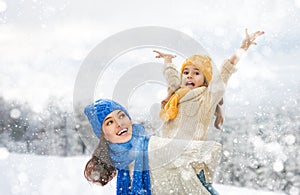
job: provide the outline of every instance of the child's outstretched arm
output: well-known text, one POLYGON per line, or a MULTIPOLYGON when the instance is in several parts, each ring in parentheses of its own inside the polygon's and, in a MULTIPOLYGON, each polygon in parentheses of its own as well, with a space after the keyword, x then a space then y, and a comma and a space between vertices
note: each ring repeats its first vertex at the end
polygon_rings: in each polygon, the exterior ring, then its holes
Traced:
POLYGON ((157 58, 164 58, 164 63, 165 65, 163 69, 163 74, 166 80, 166 82, 168 86, 168 94, 166 98, 161 102, 163 108, 168 101, 172 95, 180 86, 181 82, 180 75, 175 66, 172 62, 172 59, 176 57, 177 56, 172 54, 168 54, 155 50, 152 51, 158 54, 156 57, 157 58))
POLYGON ((246 36, 243 41, 241 46, 240 47, 229 59, 229 60, 232 64, 236 64, 240 59, 243 53, 248 50, 251 45, 256 45, 255 39, 260 36, 264 34, 264 31, 257 31, 253 33, 249 34, 247 29, 245 29, 245 32, 246 36))
POLYGON ((156 57, 157 58, 164 58, 164 62, 165 64, 170 63, 172 63, 172 59, 176 57, 177 56, 172 54, 168 54, 155 50, 152 51, 158 54, 156 57))
POLYGON ((264 32, 262 31, 257 31, 253 33, 249 34, 248 33, 247 29, 245 29, 245 35, 246 35, 239 49, 228 59, 226 59, 220 68, 220 73, 215 76, 215 77, 209 85, 210 90, 212 94, 212 100, 210 100, 216 104, 222 99, 222 97, 226 89, 225 85, 226 86, 230 77, 236 70, 236 66, 235 66, 238 62, 243 54, 244 53, 246 52, 251 45, 256 45, 256 41, 255 43, 256 38, 264 34, 264 32))

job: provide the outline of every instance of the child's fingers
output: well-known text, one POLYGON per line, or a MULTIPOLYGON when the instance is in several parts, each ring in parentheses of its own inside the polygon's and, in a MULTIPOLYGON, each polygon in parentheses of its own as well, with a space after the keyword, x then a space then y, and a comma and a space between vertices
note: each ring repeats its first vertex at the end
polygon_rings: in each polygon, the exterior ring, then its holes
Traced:
POLYGON ((255 34, 255 38, 264 34, 264 31, 257 31, 255 34))
POLYGON ((249 36, 247 27, 245 30, 246 37, 249 36))
POLYGON ((153 52, 160 54, 162 53, 156 50, 153 50, 153 52))
POLYGON ((251 39, 255 39, 260 36, 264 34, 264 31, 258 31, 250 35, 251 39))
POLYGON ((159 54, 163 54, 163 53, 157 50, 153 50, 153 52, 155 52, 159 54))

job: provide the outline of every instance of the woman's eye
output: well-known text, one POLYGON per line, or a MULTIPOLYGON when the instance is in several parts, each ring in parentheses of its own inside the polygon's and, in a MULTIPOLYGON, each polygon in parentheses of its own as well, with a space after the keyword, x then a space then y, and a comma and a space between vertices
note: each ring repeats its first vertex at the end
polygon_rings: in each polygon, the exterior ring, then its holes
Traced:
POLYGON ((114 121, 109 121, 105 124, 108 126, 112 124, 113 122, 114 121))
POLYGON ((188 75, 190 73, 186 71, 183 72, 184 75, 188 75))
POLYGON ((119 118, 124 118, 125 116, 125 114, 123 113, 121 114, 120 114, 119 118))
POLYGON ((195 75, 200 75, 200 73, 199 72, 195 72, 195 75))

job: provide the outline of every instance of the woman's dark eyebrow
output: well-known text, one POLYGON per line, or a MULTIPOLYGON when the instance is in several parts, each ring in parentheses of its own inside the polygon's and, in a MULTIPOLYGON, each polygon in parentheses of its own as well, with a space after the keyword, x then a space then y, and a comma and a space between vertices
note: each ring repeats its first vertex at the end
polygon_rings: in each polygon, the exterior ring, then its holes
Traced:
POLYGON ((113 117, 108 117, 104 119, 104 122, 109 119, 113 117))

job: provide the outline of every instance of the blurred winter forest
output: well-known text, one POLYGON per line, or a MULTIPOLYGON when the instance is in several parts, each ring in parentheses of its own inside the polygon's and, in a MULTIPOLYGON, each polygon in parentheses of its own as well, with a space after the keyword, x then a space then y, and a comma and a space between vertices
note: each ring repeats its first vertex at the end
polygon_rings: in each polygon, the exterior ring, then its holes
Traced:
MULTIPOLYGON (((267 105, 259 107, 253 116, 226 117, 226 122, 221 133, 219 131, 219 136, 212 138, 223 144, 223 155, 217 173, 215 182, 230 185, 246 187, 258 189, 281 191, 291 194, 298 194, 300 186, 300 148, 299 144, 300 136, 299 132, 300 128, 300 119, 299 97, 283 102, 282 105, 271 106, 267 105)), ((74 116, 73 111, 66 111, 61 107, 60 100, 55 98, 49 99, 46 107, 43 112, 39 113, 32 110, 28 104, 20 103, 12 100, 8 101, 1 97, 0 100, 0 148, 6 148, 9 152, 18 153, 28 153, 40 155, 74 156, 77 155, 91 155, 80 138, 78 131, 82 128, 86 128, 83 119, 78 118, 83 116, 74 116)), ((214 129, 211 131, 218 131, 214 129)))
POLYGON ((73 113, 65 111, 61 106, 59 99, 51 98, 46 105, 46 107, 43 112, 39 113, 33 111, 28 104, 23 104, 16 101, 7 101, 0 97, 0 117, 1 115, 0 124, 0 147, 6 147, 10 152, 23 153, 30 153, 40 155, 47 155, 70 156, 74 155, 85 154, 85 145, 81 140, 78 133, 77 133, 79 126, 75 124, 73 113))

